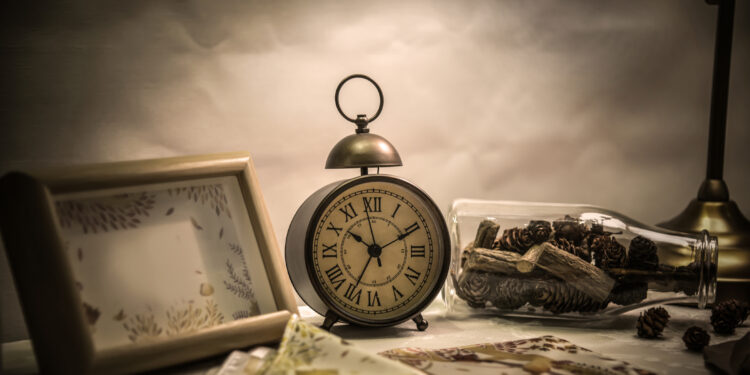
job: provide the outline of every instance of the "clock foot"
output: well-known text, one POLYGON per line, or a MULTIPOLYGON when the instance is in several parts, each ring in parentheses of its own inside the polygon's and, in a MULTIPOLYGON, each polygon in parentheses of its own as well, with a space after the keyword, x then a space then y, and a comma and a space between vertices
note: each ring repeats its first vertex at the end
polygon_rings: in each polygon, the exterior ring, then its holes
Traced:
POLYGON ((332 327, 339 319, 338 315, 337 315, 331 310, 330 310, 325 314, 325 319, 321 327, 322 328, 327 331, 330 331, 332 327))
POLYGON ((419 331, 424 331, 426 330, 428 326, 428 322, 423 318, 421 314, 418 314, 417 316, 412 319, 416 324, 419 331))

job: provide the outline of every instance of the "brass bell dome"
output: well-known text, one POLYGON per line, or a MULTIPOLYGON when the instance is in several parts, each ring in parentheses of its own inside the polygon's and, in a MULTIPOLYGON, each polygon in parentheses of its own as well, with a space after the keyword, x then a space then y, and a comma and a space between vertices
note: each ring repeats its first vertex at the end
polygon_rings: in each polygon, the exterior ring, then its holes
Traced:
POLYGON ((401 166, 402 162, 400 156, 394 146, 383 137, 369 132, 368 124, 376 119, 382 111, 383 103, 383 95, 379 86, 371 79, 365 75, 355 74, 344 79, 337 88, 335 96, 336 105, 339 112, 345 119, 357 125, 356 133, 343 138, 333 147, 328 156, 325 169, 382 167, 401 166), (349 118, 340 107, 338 98, 340 90, 344 83, 353 78, 362 78, 371 82, 377 89, 380 99, 380 104, 377 112, 371 119, 367 119, 365 115, 361 114, 355 119, 349 118))

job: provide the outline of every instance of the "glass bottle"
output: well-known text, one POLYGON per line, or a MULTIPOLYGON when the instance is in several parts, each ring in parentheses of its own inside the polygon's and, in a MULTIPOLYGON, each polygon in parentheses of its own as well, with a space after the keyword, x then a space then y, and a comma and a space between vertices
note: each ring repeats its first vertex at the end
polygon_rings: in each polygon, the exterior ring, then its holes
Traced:
POLYGON ((616 212, 587 205, 458 199, 453 203, 449 218, 453 249, 451 270, 443 291, 443 296, 449 315, 481 314, 560 317, 588 319, 616 315, 642 306, 675 302, 691 304, 704 308, 715 300, 717 261, 717 240, 705 231, 698 235, 679 233, 642 224, 616 212))

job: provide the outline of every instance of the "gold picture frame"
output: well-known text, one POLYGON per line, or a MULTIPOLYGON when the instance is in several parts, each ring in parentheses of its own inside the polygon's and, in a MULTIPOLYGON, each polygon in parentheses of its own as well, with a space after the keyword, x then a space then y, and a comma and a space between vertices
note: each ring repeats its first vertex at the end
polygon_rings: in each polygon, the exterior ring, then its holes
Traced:
POLYGON ((233 153, 100 164, 26 173, 12 172, 0 179, 0 229, 41 373, 129 373, 162 367, 279 339, 291 314, 298 312, 249 153, 233 153))

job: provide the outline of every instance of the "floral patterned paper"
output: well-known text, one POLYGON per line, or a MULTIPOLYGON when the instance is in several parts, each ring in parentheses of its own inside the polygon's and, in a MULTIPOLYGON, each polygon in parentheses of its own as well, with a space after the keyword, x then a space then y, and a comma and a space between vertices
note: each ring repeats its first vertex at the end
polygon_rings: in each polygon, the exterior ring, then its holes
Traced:
POLYGON ((102 348, 153 341, 194 332, 236 320, 277 311, 248 214, 236 208, 245 206, 237 177, 231 176, 57 195, 54 201, 63 239, 96 346, 102 348))
POLYGON ((461 373, 482 374, 526 374, 533 373, 611 375, 638 374, 645 375, 654 373, 646 370, 635 368, 626 362, 607 357, 554 336, 542 336, 542 337, 498 343, 489 343, 441 349, 400 348, 378 353, 386 358, 396 360, 429 374, 457 374, 461 373))
POLYGON ((398 362, 387 359, 360 349, 343 339, 303 321, 295 314, 288 323, 276 356, 259 372, 264 375, 278 375, 319 374, 334 375, 357 374, 395 375, 402 374, 422 374, 422 372, 398 362))

